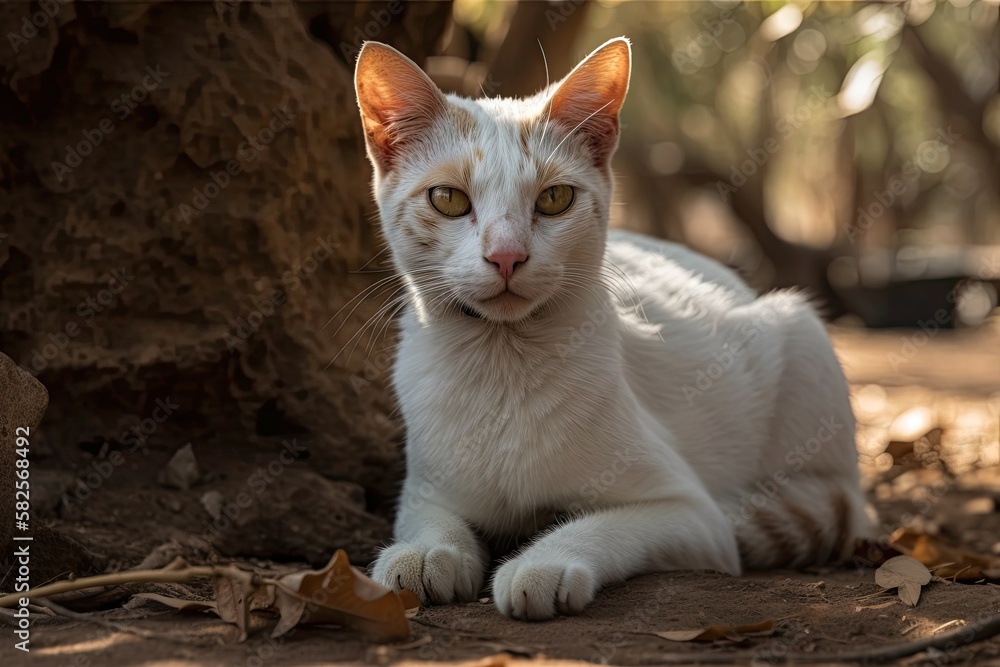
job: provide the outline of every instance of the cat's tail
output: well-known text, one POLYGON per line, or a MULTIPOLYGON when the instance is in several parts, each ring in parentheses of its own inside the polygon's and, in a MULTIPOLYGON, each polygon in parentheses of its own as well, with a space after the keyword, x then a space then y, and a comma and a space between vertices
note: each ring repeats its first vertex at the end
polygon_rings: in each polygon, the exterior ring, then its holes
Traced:
POLYGON ((773 479, 761 480, 753 492, 731 502, 723 508, 736 535, 742 563, 746 569, 778 568, 795 568, 818 564, 844 563, 852 559, 858 539, 871 537, 874 532, 873 517, 855 479, 821 479, 810 475, 784 484, 773 479))

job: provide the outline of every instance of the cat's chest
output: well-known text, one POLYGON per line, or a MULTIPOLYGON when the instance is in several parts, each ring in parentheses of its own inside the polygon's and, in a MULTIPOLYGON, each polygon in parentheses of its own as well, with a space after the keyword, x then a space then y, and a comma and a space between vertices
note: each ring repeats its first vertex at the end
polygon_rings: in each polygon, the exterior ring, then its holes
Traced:
POLYGON ((405 337, 400 347, 394 380, 407 428, 407 461, 410 471, 429 481, 447 503, 459 506, 463 515, 493 532, 515 533, 536 530, 577 493, 583 471, 568 469, 589 458, 580 454, 603 445, 578 417, 580 405, 597 404, 599 382, 585 383, 566 377, 566 367, 543 350, 519 350, 515 340, 504 347, 493 341, 470 341, 470 345, 446 347, 437 342, 405 337))
POLYGON ((448 428, 458 424, 490 432, 500 431, 513 436, 516 431, 533 432, 538 419, 544 418, 566 401, 571 390, 567 383, 574 380, 571 368, 560 359, 557 346, 484 327, 452 326, 433 332, 404 332, 396 362, 393 380, 408 426, 432 415, 438 416, 433 425, 448 428))
MULTIPOLYGON (((420 477, 429 480, 438 499, 488 532, 517 535, 534 532, 550 520, 552 514, 573 493, 562 454, 566 434, 530 418, 523 419, 516 416, 524 413, 523 404, 513 398, 494 396, 492 405, 485 401, 463 402, 428 401, 419 408, 418 416, 407 422, 407 466, 420 477)), ((474 393, 466 392, 465 399, 478 398, 474 393)))

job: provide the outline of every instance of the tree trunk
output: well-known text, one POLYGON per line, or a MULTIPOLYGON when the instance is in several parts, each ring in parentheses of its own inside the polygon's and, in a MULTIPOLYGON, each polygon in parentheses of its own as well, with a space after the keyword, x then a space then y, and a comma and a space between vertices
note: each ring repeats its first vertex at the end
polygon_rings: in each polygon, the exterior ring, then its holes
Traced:
MULTIPOLYGON (((39 17, 37 35, 24 20, 37 5, 11 4, 0 7, 1 32, 24 37, 0 50, 0 232, 0 348, 49 388, 50 406, 32 447, 56 462, 86 446, 96 452, 119 451, 133 471, 147 452, 162 457, 190 440, 197 454, 213 451, 238 460, 255 447, 278 452, 281 440, 296 439, 312 470, 330 480, 362 485, 357 520, 392 495, 402 433, 387 384, 390 358, 382 341, 366 356, 372 326, 359 334, 381 298, 335 314, 363 289, 387 274, 354 273, 379 251, 366 162, 353 88, 353 60, 363 38, 392 42, 419 63, 431 52, 450 12, 450 3, 217 3, 58 3, 54 18, 39 17)), ((383 519, 377 525, 373 542, 386 538, 383 519)))

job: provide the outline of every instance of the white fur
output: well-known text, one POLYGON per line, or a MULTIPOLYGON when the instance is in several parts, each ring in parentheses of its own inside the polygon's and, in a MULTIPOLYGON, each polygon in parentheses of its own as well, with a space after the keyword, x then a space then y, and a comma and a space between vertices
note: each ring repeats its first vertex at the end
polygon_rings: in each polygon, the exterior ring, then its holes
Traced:
MULTIPOLYGON (((379 553, 372 576, 386 586, 411 589, 429 603, 474 599, 483 585, 489 558, 477 532, 492 536, 537 537, 497 569, 491 585, 498 609, 511 617, 537 619, 581 611, 601 587, 641 573, 684 568, 709 568, 737 575, 743 565, 768 565, 778 537, 757 525, 764 512, 791 522, 786 500, 827 526, 835 520, 829 497, 841 492, 849 503, 852 536, 866 532, 846 383, 821 323, 800 295, 783 291, 759 298, 731 271, 680 246, 624 232, 606 232, 612 180, 606 164, 595 164, 585 140, 546 119, 545 102, 557 85, 529 100, 468 100, 449 96, 446 103, 473 116, 476 130, 464 135, 449 117, 436 118, 419 143, 390 170, 376 165, 375 191, 385 233, 411 303, 402 319, 402 334, 393 379, 407 431, 407 471, 395 527, 396 542, 379 553), (504 282, 483 256, 498 236, 525 244, 530 256, 507 284, 522 300, 489 301, 504 282), (426 189, 439 185, 461 188, 473 202, 475 221, 438 217, 427 202, 426 189), (575 204, 562 216, 535 220, 531 208, 541 189, 562 182, 576 188, 575 204), (454 182, 452 162, 468 163, 468 182, 454 182), (532 129, 526 154, 518 129, 527 122, 532 129), (543 181, 544 159, 562 142, 543 181), (480 319, 461 313, 461 303, 482 314, 480 319), (753 505, 754 493, 767 499, 762 508, 753 505)), ((817 539, 824 556, 842 556, 845 550, 825 528, 817 539)), ((805 545, 793 560, 799 565, 810 557, 805 545)))

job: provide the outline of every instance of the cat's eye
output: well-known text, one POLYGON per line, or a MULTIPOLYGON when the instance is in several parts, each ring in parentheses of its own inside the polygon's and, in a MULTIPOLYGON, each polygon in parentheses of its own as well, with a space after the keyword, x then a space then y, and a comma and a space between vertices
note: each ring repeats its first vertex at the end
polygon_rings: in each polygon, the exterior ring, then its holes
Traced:
POLYGON ((451 217, 458 217, 466 215, 471 211, 471 203, 468 197, 465 193, 458 189, 445 186, 432 187, 429 191, 429 198, 432 205, 436 210, 444 215, 451 217))
POLYGON ((566 211, 572 204, 574 200, 574 189, 568 185, 555 185, 544 190, 537 199, 535 205, 535 210, 542 215, 551 216, 558 215, 566 211))

